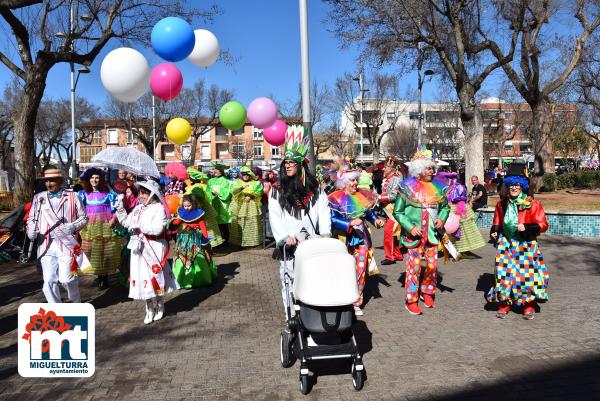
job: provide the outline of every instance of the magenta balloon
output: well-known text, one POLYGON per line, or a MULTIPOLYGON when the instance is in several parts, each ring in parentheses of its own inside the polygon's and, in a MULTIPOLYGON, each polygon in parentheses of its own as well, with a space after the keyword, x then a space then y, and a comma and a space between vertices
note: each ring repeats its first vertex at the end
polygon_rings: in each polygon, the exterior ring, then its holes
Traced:
POLYGON ((281 146, 285 141, 285 137, 288 127, 286 123, 281 120, 277 119, 272 125, 264 129, 264 137, 266 141, 270 144, 274 146, 281 146))
POLYGON ((263 96, 252 101, 248 107, 247 112, 247 116, 252 125, 258 128, 264 129, 272 126, 277 118, 278 110, 276 104, 270 99, 263 96))
POLYGON ((181 91, 183 84, 183 78, 181 73, 175 65, 168 63, 163 63, 156 66, 152 69, 150 80, 150 86, 153 93, 162 100, 167 101, 176 98, 181 91))

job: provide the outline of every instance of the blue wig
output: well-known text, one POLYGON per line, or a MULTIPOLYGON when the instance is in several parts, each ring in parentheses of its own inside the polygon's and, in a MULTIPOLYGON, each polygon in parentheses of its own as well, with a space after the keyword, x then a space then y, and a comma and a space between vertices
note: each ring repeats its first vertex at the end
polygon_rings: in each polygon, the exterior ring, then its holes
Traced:
POLYGON ((529 182, 527 177, 521 176, 508 176, 504 179, 503 183, 503 187, 504 185, 507 189, 510 185, 512 185, 516 184, 521 186, 523 192, 527 192, 529 188, 529 182))
POLYGON ((228 175, 230 179, 233 179, 233 174, 235 171, 238 175, 238 178, 240 178, 240 168, 236 166, 234 166, 229 169, 228 175))

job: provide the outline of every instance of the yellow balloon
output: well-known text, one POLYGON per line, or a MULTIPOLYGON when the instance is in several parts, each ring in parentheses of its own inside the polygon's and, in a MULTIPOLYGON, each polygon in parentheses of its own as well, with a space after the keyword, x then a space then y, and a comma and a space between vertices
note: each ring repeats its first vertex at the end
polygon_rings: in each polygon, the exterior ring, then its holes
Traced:
POLYGON ((190 138, 192 130, 191 126, 188 121, 182 118, 175 118, 170 120, 166 127, 166 134, 170 141, 176 144, 181 145, 183 144, 190 138))

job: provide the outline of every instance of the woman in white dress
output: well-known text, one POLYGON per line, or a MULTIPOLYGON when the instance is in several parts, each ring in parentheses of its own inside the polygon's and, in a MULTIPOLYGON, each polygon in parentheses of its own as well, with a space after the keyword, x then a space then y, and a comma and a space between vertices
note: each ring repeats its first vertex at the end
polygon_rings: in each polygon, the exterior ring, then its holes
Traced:
POLYGON ((165 309, 163 295, 179 288, 167 260, 169 252, 169 247, 165 237, 165 226, 169 217, 163 205, 163 198, 157 183, 153 181, 143 181, 135 184, 139 190, 140 203, 128 215, 124 209, 121 202, 117 207, 117 216, 120 223, 131 232, 131 237, 127 248, 131 249, 129 298, 146 301, 146 315, 143 323, 147 324, 159 320, 163 317, 165 309))

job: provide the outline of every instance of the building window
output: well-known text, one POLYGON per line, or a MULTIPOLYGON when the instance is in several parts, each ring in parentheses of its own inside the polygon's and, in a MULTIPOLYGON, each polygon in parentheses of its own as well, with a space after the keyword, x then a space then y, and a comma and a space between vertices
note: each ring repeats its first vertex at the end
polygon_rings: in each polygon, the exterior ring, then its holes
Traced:
POLYGON ((241 128, 232 132, 234 134, 232 135, 239 136, 244 135, 245 131, 244 132, 244 127, 241 128))
POLYGON ((210 145, 202 145, 201 148, 201 159, 204 160, 210 160, 211 158, 210 145))
POLYGON ((394 112, 387 112, 386 116, 388 121, 393 120, 396 118, 396 113, 394 112))
POLYGON ((116 129, 108 129, 107 132, 107 144, 118 144, 118 130, 116 129))
POLYGON ((261 144, 255 144, 253 148, 253 153, 254 157, 262 157, 263 155, 263 145, 261 144))
POLYGON ((253 133, 253 139, 256 140, 262 140, 263 138, 263 131, 262 129, 254 128, 253 133))
POLYGON ((79 158, 80 156, 79 162, 82 163, 89 163, 91 162, 91 158, 101 151, 103 147, 99 146, 80 146, 79 149, 79 158))
POLYGON ((217 144, 217 148, 218 158, 225 158, 228 154, 227 144, 217 144))
POLYGON ((513 148, 513 143, 511 142, 505 142, 504 145, 504 150, 507 151, 513 151, 514 147, 513 148))
POLYGON ((511 120, 512 118, 512 112, 505 112, 504 115, 504 119, 507 120, 511 120))
POLYGON ((102 145, 102 131, 94 131, 91 135, 89 140, 89 144, 92 145, 98 145, 98 146, 102 145))
POLYGON ((174 157, 175 155, 175 150, 174 145, 170 144, 164 144, 166 145, 162 145, 161 150, 162 154, 162 158, 164 159, 168 157, 174 157))
POLYGON ((246 144, 244 143, 235 143, 231 145, 231 153, 234 155, 239 155, 244 154, 246 148, 246 144))
POLYGON ((521 152, 531 152, 532 150, 532 144, 529 142, 520 142, 519 147, 521 152))
POLYGON ((185 160, 190 160, 191 158, 191 145, 181 145, 181 149, 182 159, 185 160))
POLYGON ((134 128, 132 129, 127 131, 127 141, 129 144, 133 143, 137 143, 138 130, 134 128))
POLYGON ((277 159, 281 158, 281 152, 280 147, 273 147, 272 145, 271 150, 271 154, 272 158, 277 159))

